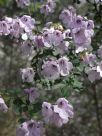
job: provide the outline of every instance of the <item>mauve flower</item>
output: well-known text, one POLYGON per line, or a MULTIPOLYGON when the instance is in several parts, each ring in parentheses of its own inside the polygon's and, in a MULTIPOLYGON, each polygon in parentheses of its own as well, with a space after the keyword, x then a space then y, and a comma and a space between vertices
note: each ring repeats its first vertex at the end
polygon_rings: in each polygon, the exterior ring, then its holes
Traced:
POLYGON ((92 84, 94 81, 95 81, 100 79, 100 75, 99 70, 98 72, 96 67, 92 67, 94 68, 85 69, 86 74, 87 72, 88 78, 92 84))
POLYGON ((20 69, 21 74, 23 82, 29 82, 27 83, 33 82, 33 79, 35 74, 33 70, 33 68, 22 68, 24 69, 20 69))
POLYGON ((6 113, 8 111, 8 107, 7 106, 5 103, 4 99, 0 96, 0 111, 1 111, 6 113))
POLYGON ((87 29, 93 29, 94 27, 94 21, 92 20, 88 20, 87 23, 87 29))
POLYGON ((18 38, 19 38, 21 33, 23 32, 23 28, 21 28, 20 23, 18 19, 14 19, 12 24, 10 28, 10 33, 13 37, 18 38))
POLYGON ((17 4, 18 7, 23 8, 26 6, 29 6, 30 4, 30 0, 16 0, 17 4))
POLYGON ((48 0, 45 5, 42 5, 40 9, 40 12, 46 15, 49 15, 49 13, 53 13, 55 9, 56 5, 55 1, 51 0, 48 0))
POLYGON ((9 35, 10 32, 9 27, 9 26, 6 21, 0 21, 0 35, 9 35))
POLYGON ((29 136, 29 130, 28 132, 27 122, 25 122, 23 123, 17 127, 16 132, 16 136, 29 136))
POLYGON ((54 80, 58 78, 59 78, 60 72, 59 66, 56 61, 51 60, 53 61, 48 61, 44 62, 44 64, 42 66, 42 71, 41 72, 44 77, 48 79, 54 79, 54 80))
POLYGON ((69 101, 64 98, 59 98, 56 103, 58 106, 60 108, 64 110, 68 113, 68 117, 71 118, 73 118, 74 115, 73 106, 68 102, 69 101))
POLYGON ((47 0, 47 3, 46 3, 51 9, 51 11, 49 12, 53 13, 55 9, 56 5, 55 1, 53 0, 47 0))
POLYGON ((53 45, 56 46, 60 44, 61 42, 62 40, 63 42, 63 36, 62 32, 58 30, 54 30, 52 36, 53 34, 52 41, 53 45))
POLYGON ((32 88, 26 89, 24 89, 24 92, 28 94, 30 103, 33 103, 39 96, 39 90, 37 88, 33 87, 32 88))
POLYGON ((71 24, 71 28, 82 28, 83 27, 84 28, 85 27, 83 19, 83 17, 79 15, 80 16, 75 16, 73 19, 73 20, 71 24))
POLYGON ((28 126, 29 136, 42 136, 43 134, 43 129, 44 131, 43 124, 43 123, 39 121, 38 122, 34 120, 32 120, 32 121, 28 123, 28 126))
POLYGON ((37 35, 39 36, 35 36, 34 39, 34 41, 35 47, 40 48, 44 47, 44 40, 43 36, 37 35))
POLYGON ((22 27, 24 28, 25 32, 29 32, 33 30, 35 26, 35 19, 31 18, 31 16, 25 15, 20 18, 20 19, 22 27))
POLYGON ((51 12, 51 8, 46 4, 47 5, 42 5, 40 9, 40 11, 41 13, 46 15, 46 16, 51 12))
POLYGON ((59 65, 60 69, 60 72, 61 76, 65 76, 69 75, 69 73, 72 69, 73 68, 73 64, 70 62, 69 61, 67 57, 63 57, 59 59, 57 60, 59 61, 57 61, 59 65))
POLYGON ((43 34, 44 42, 44 46, 47 47, 51 47, 53 43, 53 36, 54 28, 50 28, 52 29, 48 29, 44 30, 43 34))
POLYGON ((18 126, 16 130, 16 136, 42 136, 43 132, 43 123, 39 121, 38 122, 36 121, 31 119, 31 120, 25 122, 18 126))
POLYGON ((76 28, 72 30, 73 39, 76 45, 77 44, 82 44, 86 42, 89 37, 89 34, 86 32, 88 31, 83 28, 76 28))
POLYGON ((44 118, 44 120, 47 124, 48 122, 49 124, 50 118, 51 117, 53 113, 52 106, 51 104, 47 102, 43 102, 42 107, 42 114, 44 118))
POLYGON ((62 125, 67 123, 69 121, 68 116, 69 115, 65 112, 66 111, 60 108, 56 105, 53 105, 53 113, 50 119, 50 123, 53 125, 58 126, 56 127, 61 127, 62 125))
POLYGON ((59 17, 60 20, 62 21, 66 28, 69 28, 72 22, 74 16, 71 10, 67 9, 64 9, 61 13, 59 17))
POLYGON ((33 51, 33 47, 31 42, 27 40, 28 41, 23 41, 25 42, 21 43, 20 49, 21 47, 21 51, 23 55, 29 55, 27 56, 31 55, 32 51, 33 51))

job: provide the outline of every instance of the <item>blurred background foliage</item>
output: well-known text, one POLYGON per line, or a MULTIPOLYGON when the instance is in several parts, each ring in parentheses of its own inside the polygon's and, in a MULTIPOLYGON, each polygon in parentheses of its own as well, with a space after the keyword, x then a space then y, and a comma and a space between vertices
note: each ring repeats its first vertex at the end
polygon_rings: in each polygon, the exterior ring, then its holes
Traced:
MULTIPOLYGON (((58 90, 57 84, 52 92, 48 92, 48 97, 55 100, 60 96, 62 95, 69 99, 73 105, 74 106, 75 116, 73 120, 68 124, 62 127, 62 129, 58 129, 50 126, 47 126, 46 131, 46 136, 96 136, 102 136, 102 82, 98 83, 96 87, 96 91, 90 90, 89 86, 86 88, 83 87, 81 82, 76 79, 72 83, 75 88, 75 91, 72 91, 72 88, 68 87, 70 86, 70 82, 65 86, 63 88, 63 81, 61 86, 63 93, 62 92, 58 90)), ((15 129, 18 122, 22 122, 24 118, 23 117, 29 107, 26 107, 24 98, 20 99, 18 98, 22 97, 22 91, 21 80, 19 74, 19 69, 24 67, 29 64, 29 59, 26 57, 22 56, 22 55, 18 47, 19 45, 16 44, 16 41, 12 41, 9 37, 0 37, 0 93, 5 99, 8 105, 8 106, 13 108, 13 113, 11 108, 10 108, 8 113, 6 114, 0 113, 0 136, 15 136, 15 129), (19 116, 23 116, 20 119, 19 116)), ((101 1, 98 5, 94 4, 94 0, 58 0, 56 12, 47 18, 40 14, 39 9, 40 5, 42 4, 44 0, 32 0, 32 5, 31 3, 30 7, 26 7, 23 9, 17 8, 17 6, 15 0, 0 0, 0 20, 1 20, 6 16, 13 17, 20 16, 26 14, 28 14, 35 18, 40 23, 40 27, 43 27, 45 22, 47 21, 51 21, 59 23, 59 20, 58 15, 61 11, 64 8, 69 6, 67 5, 72 5, 77 9, 77 13, 86 16, 90 19, 93 19, 95 23, 95 35, 92 40, 92 45, 95 51, 101 44, 102 42, 102 5, 101 1)), ((37 103, 30 107, 29 111, 29 115, 32 116, 36 117, 36 113, 41 114, 37 112, 40 110, 42 99, 41 101, 37 103)), ((79 68, 81 71, 81 66, 79 68)))

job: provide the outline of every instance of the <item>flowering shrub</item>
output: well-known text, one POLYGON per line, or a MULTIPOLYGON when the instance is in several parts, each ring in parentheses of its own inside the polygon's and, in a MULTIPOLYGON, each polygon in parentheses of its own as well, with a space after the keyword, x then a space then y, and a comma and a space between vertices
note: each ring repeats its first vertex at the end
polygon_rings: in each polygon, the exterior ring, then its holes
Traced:
MULTIPOLYGON (((58 22, 53 22, 53 18, 51 15, 57 10, 58 1, 50 0, 46 2, 42 2, 38 9, 41 15, 41 20, 35 16, 34 19, 30 14, 19 16, 13 17, 9 17, 5 16, 0 22, 0 36, 9 38, 18 45, 22 54, 30 59, 30 65, 25 68, 21 68, 19 71, 19 75, 21 76, 22 82, 21 92, 19 92, 17 98, 14 98, 13 104, 15 105, 19 112, 20 118, 19 122, 22 124, 17 127, 16 136, 39 136, 43 135, 44 131, 44 123, 48 125, 53 125, 57 127, 61 127, 65 124, 69 122, 74 116, 74 112, 73 107, 68 100, 68 87, 72 88, 72 90, 79 91, 83 89, 88 84, 93 84, 101 79, 102 75, 102 62, 99 60, 102 58, 101 51, 101 46, 96 52, 91 45, 91 40, 94 35, 94 22, 86 17, 87 16, 83 17, 77 14, 75 8, 69 5, 68 8, 65 8, 60 12, 58 22), (52 90, 59 91, 59 98, 53 98, 54 96, 50 94, 52 90), (89 83, 85 84, 86 79, 90 81, 89 83), (39 117, 39 113, 42 113, 41 117, 39 117), (48 19, 50 15, 52 18, 48 19)), ((17 7, 22 9, 28 7, 32 6, 33 3, 28 0, 16 0, 17 7)), ((0 98, 0 110, 6 113, 8 109, 3 99, 4 98, 0 98)))

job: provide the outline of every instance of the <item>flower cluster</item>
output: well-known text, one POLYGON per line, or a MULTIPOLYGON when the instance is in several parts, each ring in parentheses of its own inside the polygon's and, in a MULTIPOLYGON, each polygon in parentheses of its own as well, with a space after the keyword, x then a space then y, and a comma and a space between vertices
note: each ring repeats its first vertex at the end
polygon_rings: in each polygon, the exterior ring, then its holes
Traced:
POLYGON ((74 114, 72 105, 64 98, 59 98, 55 104, 53 106, 52 104, 47 102, 43 102, 42 107, 42 114, 44 118, 44 120, 47 124, 48 123, 52 124, 58 127, 60 127, 64 124, 66 124, 69 120, 71 117, 72 119, 74 114))
POLYGON ((8 110, 8 108, 6 104, 5 103, 5 102, 1 96, 0 97, 0 111, 5 112, 9 111, 8 110))
POLYGON ((81 15, 76 15, 76 14, 75 10, 71 7, 68 8, 70 9, 64 9, 60 15, 59 17, 62 21, 66 28, 70 28, 72 37, 76 47, 76 53, 83 52, 81 51, 86 50, 90 47, 91 41, 91 37, 93 36, 94 32, 93 33, 94 24, 92 20, 89 20, 85 17, 79 16, 81 15))
POLYGON ((57 59, 59 60, 54 61, 52 60, 44 62, 44 64, 42 66, 42 72, 41 72, 43 76, 49 79, 55 79, 59 78, 60 74, 62 76, 66 76, 70 74, 68 73, 72 70, 73 66, 71 62, 70 63, 67 57, 63 57, 61 58, 57 59))
POLYGON ((0 22, 0 33, 1 37, 3 35, 10 35, 15 38, 20 38, 23 34, 27 33, 28 34, 32 33, 32 31, 35 27, 35 19, 34 19, 27 15, 25 15, 19 18, 15 18, 15 19, 9 17, 5 17, 5 19, 1 21, 0 22))
POLYGON ((38 122, 34 120, 31 120, 27 121, 18 126, 17 130, 16 131, 16 136, 42 136, 43 132, 43 123, 42 122, 38 122))
POLYGON ((56 5, 55 1, 53 0, 47 0, 46 4, 42 5, 40 9, 40 11, 42 14, 49 15, 49 13, 53 13, 55 9, 56 5))

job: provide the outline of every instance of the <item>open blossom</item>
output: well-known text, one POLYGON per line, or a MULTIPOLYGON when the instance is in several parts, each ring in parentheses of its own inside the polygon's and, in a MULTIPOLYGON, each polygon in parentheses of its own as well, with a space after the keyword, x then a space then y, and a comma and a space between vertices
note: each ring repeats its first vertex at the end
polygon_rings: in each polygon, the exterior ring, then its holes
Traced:
POLYGON ((75 42, 76 50, 77 54, 79 52, 81 52, 89 47, 91 43, 91 33, 89 33, 89 31, 83 28, 76 28, 72 30, 72 34, 74 42, 75 42))
POLYGON ((21 17, 20 20, 22 24, 21 24, 25 31, 25 32, 29 32, 33 30, 35 26, 35 19, 31 18, 31 16, 25 15, 21 17))
POLYGON ((35 74, 33 70, 33 68, 22 68, 24 69, 20 69, 21 74, 23 82, 29 82, 27 83, 33 82, 33 79, 35 74))
POLYGON ((51 47, 52 45, 56 46, 60 44, 63 40, 64 38, 63 34, 60 30, 56 30, 52 27, 53 28, 47 29, 43 32, 44 42, 45 47, 51 47))
POLYGON ((16 136, 42 136, 43 132, 43 123, 38 121, 38 122, 34 120, 30 120, 28 121, 27 121, 18 126, 16 130, 16 136))
POLYGON ((55 61, 51 60, 53 61, 48 61, 44 62, 44 64, 42 66, 42 71, 41 72, 44 77, 50 79, 55 79, 59 78, 60 74, 60 71, 59 66, 56 61, 55 61))
POLYGON ((34 44, 36 48, 43 48, 44 46, 44 40, 43 36, 38 35, 34 37, 34 44))
POLYGON ((33 87, 32 87, 28 89, 24 89, 24 91, 27 95, 28 93, 30 103, 33 103, 39 96, 39 90, 37 88, 33 87))
POLYGON ((0 111, 5 112, 9 111, 8 110, 8 108, 6 104, 5 103, 5 102, 1 96, 0 97, 0 111))
POLYGON ((63 23, 66 28, 69 28, 72 22, 73 16, 72 12, 68 9, 64 9, 61 13, 59 17, 59 18, 63 23))
POLYGON ((60 68, 60 72, 61 76, 66 76, 70 74, 68 73, 72 70, 73 66, 71 62, 70 63, 67 57, 63 57, 59 59, 58 58, 58 63, 60 68))
POLYGON ((0 21, 0 35, 8 35, 10 33, 9 26, 6 21, 0 21))
POLYGON ((69 118, 73 118, 74 115, 73 106, 68 102, 69 101, 64 98, 59 98, 56 103, 58 106, 59 107, 64 110, 68 113, 69 118))
POLYGON ((69 118, 73 118, 74 112, 73 114, 73 109, 72 104, 71 106, 65 98, 59 98, 56 103, 56 104, 53 105, 47 102, 43 102, 42 107, 42 114, 44 118, 45 122, 56 126, 59 127, 60 127, 64 124, 66 124, 69 120, 69 118))
POLYGON ((53 113, 52 106, 51 104, 47 102, 43 102, 42 107, 42 114, 46 123, 49 123, 50 121, 50 117, 51 117, 53 113))
POLYGON ((29 6, 30 4, 30 0, 16 0, 17 4, 18 7, 23 8, 26 6, 29 6))
POLYGON ((51 0, 47 0, 46 4, 41 6, 40 11, 42 13, 46 15, 49 15, 49 13, 53 13, 55 9, 56 5, 55 1, 51 0))

